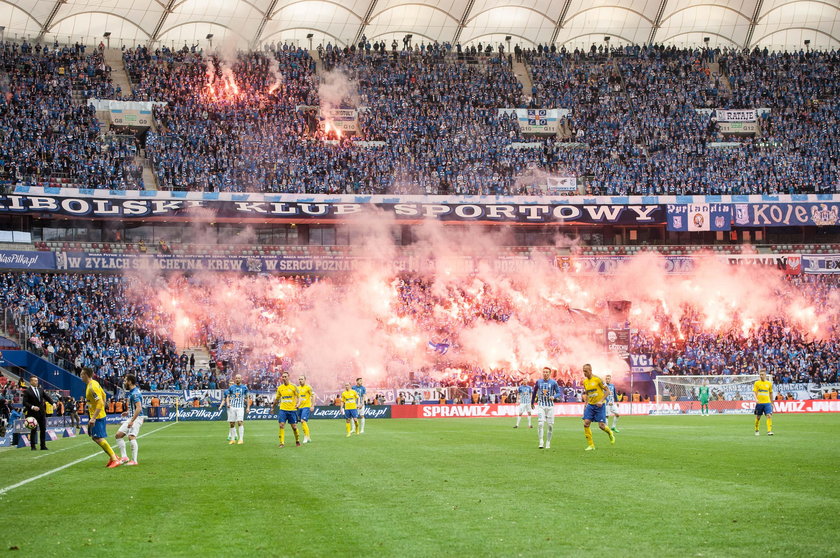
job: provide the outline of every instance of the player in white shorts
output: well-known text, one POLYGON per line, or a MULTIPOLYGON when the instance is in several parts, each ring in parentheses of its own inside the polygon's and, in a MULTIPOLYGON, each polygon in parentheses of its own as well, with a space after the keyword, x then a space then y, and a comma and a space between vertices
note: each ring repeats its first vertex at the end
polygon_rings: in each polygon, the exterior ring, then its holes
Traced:
POLYGON ((554 415, 554 403, 560 398, 560 390, 559 386, 555 380, 550 378, 552 370, 548 367, 543 367, 543 379, 538 379, 535 384, 531 402, 536 405, 538 423, 539 449, 550 449, 550 445, 553 433, 554 415), (545 444, 543 442, 544 436, 544 432, 547 434, 545 444))
POLYGON ((244 444, 244 419, 250 409, 251 403, 248 387, 242 383, 242 378, 241 374, 237 374, 234 379, 234 383, 229 386, 225 393, 223 400, 223 406, 227 408, 227 418, 230 426, 229 437, 229 444, 244 444))
POLYGON ((137 439, 141 427, 144 421, 144 417, 142 414, 142 395, 136 384, 136 377, 131 374, 127 374, 124 380, 124 388, 129 391, 128 398, 128 409, 124 414, 127 418, 121 424, 116 435, 117 446, 121 453, 121 461, 124 465, 131 466, 138 464, 138 444, 137 439), (131 446, 132 456, 131 460, 128 458, 124 439, 127 434, 131 446))
POLYGON ((523 414, 528 416, 528 427, 532 429, 531 416, 533 412, 533 408, 531 403, 532 397, 532 387, 524 383, 520 383, 517 389, 518 405, 517 419, 514 428, 518 428, 523 414))
POLYGON ((605 405, 606 409, 605 411, 607 420, 612 415, 612 423, 609 428, 614 432, 619 432, 616 426, 619 417, 617 401, 617 392, 615 387, 611 380, 611 375, 605 375, 605 382, 607 389, 606 400, 605 405))

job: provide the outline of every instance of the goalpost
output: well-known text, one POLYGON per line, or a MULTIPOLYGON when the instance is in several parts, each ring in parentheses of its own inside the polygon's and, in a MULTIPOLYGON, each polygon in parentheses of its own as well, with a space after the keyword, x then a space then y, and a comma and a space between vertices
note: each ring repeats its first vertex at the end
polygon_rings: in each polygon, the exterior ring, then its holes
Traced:
POLYGON ((693 375, 675 376, 661 375, 654 379, 657 403, 682 402, 687 402, 687 413, 700 413, 701 409, 700 394, 700 386, 709 386, 708 410, 710 414, 717 414, 732 407, 731 401, 754 401, 753 384, 759 379, 759 375, 693 375))

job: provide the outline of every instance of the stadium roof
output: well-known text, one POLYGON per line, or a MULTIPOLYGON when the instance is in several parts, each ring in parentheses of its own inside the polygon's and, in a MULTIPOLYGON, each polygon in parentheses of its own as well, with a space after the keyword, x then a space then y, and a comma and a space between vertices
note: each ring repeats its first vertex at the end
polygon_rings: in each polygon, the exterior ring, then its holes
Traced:
POLYGON ((0 26, 5 26, 6 39, 39 38, 98 44, 107 31, 112 45, 158 42, 172 46, 197 42, 206 47, 211 33, 213 45, 255 46, 265 42, 291 41, 308 48, 307 34, 313 34, 313 45, 329 41, 343 45, 356 42, 363 33, 370 39, 401 40, 407 34, 413 34, 415 43, 432 41, 469 43, 503 42, 506 36, 524 46, 554 42, 572 47, 604 43, 604 36, 611 36, 611 44, 656 42, 681 46, 702 45, 706 36, 711 46, 765 46, 776 50, 804 48, 804 40, 810 40, 810 48, 830 49, 840 47, 840 0, 531 0, 225 0, 0 0, 0 26))

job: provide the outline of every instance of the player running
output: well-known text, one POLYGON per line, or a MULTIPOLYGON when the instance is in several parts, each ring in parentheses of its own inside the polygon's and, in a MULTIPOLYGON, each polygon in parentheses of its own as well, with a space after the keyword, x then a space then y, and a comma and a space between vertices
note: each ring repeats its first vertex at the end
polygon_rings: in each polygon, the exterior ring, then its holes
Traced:
POLYGON ((759 436, 760 418, 762 414, 766 417, 767 435, 773 437, 772 422, 773 407, 772 403, 773 397, 773 387, 772 382, 767 380, 767 376, 765 370, 759 370, 760 379, 755 382, 753 388, 756 397, 755 414, 755 436, 759 436))
POLYGON ((529 428, 533 428, 532 423, 532 417, 533 409, 531 401, 532 399, 532 387, 521 381, 517 389, 518 399, 518 407, 516 425, 512 428, 518 428, 520 424, 522 415, 527 414, 529 428))
POLYGON ((144 418, 142 415, 142 395, 140 390, 137 386, 136 377, 132 374, 126 374, 124 381, 124 387, 128 392, 128 410, 122 414, 127 418, 122 423, 116 435, 117 445, 121 455, 121 461, 124 465, 133 466, 138 464, 138 443, 136 439, 140 429, 144 422, 144 418), (124 438, 128 434, 132 455, 131 460, 127 457, 126 446, 124 438))
POLYGON ((612 418, 612 423, 610 427, 613 432, 620 433, 616 426, 619 417, 617 401, 618 402, 617 390, 611 381, 611 375, 607 374, 605 377, 606 392, 607 396, 605 405, 606 407, 606 416, 608 421, 611 416, 612 418))
POLYGON ((296 446, 301 446, 300 437, 297 427, 297 412, 299 401, 299 392, 298 387, 289 382, 289 374, 284 372, 281 377, 282 383, 277 387, 276 395, 271 407, 271 413, 279 406, 279 448, 285 447, 285 425, 287 421, 291 425, 295 438, 296 446))
POLYGON ((356 434, 360 434, 360 424, 358 410, 358 392, 350 387, 349 382, 344 384, 345 389, 341 396, 341 409, 344 414, 346 421, 346 437, 350 437, 352 432, 351 421, 354 421, 356 434))
POLYGON ((584 428, 584 432, 588 443, 586 451, 590 451, 595 449, 590 427, 592 421, 597 422, 601 430, 608 434, 611 444, 615 444, 615 437, 612 431, 606 424, 606 395, 607 387, 600 378, 592 374, 592 368, 590 364, 583 365, 584 383, 584 399, 586 403, 583 416, 584 428))
POLYGON ((531 401, 532 406, 537 403, 538 430, 539 442, 538 449, 550 449, 550 444, 553 432, 554 416, 554 402, 560 397, 560 388, 556 381, 550 378, 551 370, 549 367, 543 367, 543 379, 538 379, 535 384, 531 401), (543 443, 545 427, 547 424, 547 435, 545 445, 543 443))
POLYGON ((307 385, 305 376, 300 376, 298 388, 299 397, 298 412, 298 420, 304 433, 303 444, 311 442, 310 431, 308 425, 308 421, 311 413, 314 412, 314 392, 311 386, 307 385))
POLYGON ((242 383, 242 378, 241 374, 237 374, 234 379, 234 383, 224 392, 222 407, 228 408, 227 415, 230 429, 229 434, 229 444, 244 444, 244 419, 250 410, 251 402, 248 387, 242 383), (237 440, 237 426, 238 428, 238 443, 237 440))
POLYGON ((93 379, 93 371, 89 368, 83 368, 81 372, 81 377, 86 385, 86 391, 85 396, 89 412, 88 433, 96 444, 100 446, 110 459, 106 466, 109 468, 114 468, 122 464, 107 441, 106 420, 106 414, 105 410, 106 396, 99 383, 93 379))
POLYGON ((700 404, 701 410, 701 414, 708 416, 709 414, 709 408, 710 390, 708 380, 704 380, 703 384, 698 389, 698 396, 700 404))
POLYGON ((362 378, 360 377, 356 379, 356 383, 352 388, 358 395, 358 411, 360 428, 357 428, 357 434, 364 434, 365 421, 366 407, 365 403, 366 389, 362 384, 362 378))

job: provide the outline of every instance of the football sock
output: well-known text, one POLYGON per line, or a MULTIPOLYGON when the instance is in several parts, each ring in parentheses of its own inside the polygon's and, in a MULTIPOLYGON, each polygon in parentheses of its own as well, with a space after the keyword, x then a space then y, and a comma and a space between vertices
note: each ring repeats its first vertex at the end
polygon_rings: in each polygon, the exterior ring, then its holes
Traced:
POLYGON ((355 419, 354 421, 355 425, 355 432, 358 434, 360 431, 360 423, 359 419, 355 419))
POLYGON ((772 431, 772 418, 771 416, 767 416, 766 423, 768 432, 772 431))
POLYGON ((125 442, 124 438, 118 438, 116 442, 117 446, 120 451, 121 457, 126 458, 127 456, 125 442))
POLYGON ((612 437, 612 432, 610 428, 605 424, 604 432, 610 437, 612 437))
POLYGON ((518 415, 517 417, 516 424, 517 428, 520 424, 521 420, 521 415, 518 415))
POLYGON ((285 436, 285 429, 281 427, 279 430, 279 438, 280 444, 284 444, 285 436))
POLYGON ((351 433, 351 426, 350 422, 346 422, 346 431, 348 435, 351 433))
POLYGON ((99 439, 96 443, 108 454, 112 461, 117 459, 116 455, 106 439, 102 438, 104 439, 99 439))
POLYGON ((613 415, 611 428, 615 428, 618 420, 618 417, 614 416, 613 415))
POLYGON ((138 443, 136 439, 131 439, 130 442, 132 456, 132 460, 136 462, 137 462, 138 454, 138 443))
POLYGON ((296 443, 300 441, 300 433, 298 429, 293 429, 293 432, 296 443))
POLYGON ((541 421, 538 425, 538 436, 540 443, 542 443, 544 438, 544 426, 542 422, 541 421))
POLYGON ((591 428, 587 426, 588 427, 584 427, 584 431, 586 439, 587 439, 588 445, 593 446, 594 446, 593 438, 592 437, 591 428))
POLYGON ((236 431, 235 427, 230 427, 229 432, 229 439, 231 440, 235 440, 236 438, 236 431))
POLYGON ((553 431, 553 425, 549 424, 548 426, 546 442, 550 443, 550 440, 551 442, 553 431))
POLYGON ((758 432, 759 430, 760 420, 760 416, 757 415, 755 418, 755 431, 758 432))
POLYGON ((363 415, 360 420, 360 431, 363 432, 364 430, 365 422, 365 418, 363 415))
POLYGON ((301 425, 305 436, 308 438, 310 437, 310 431, 307 422, 302 422, 301 425))
POLYGON ((528 423, 529 429, 532 425, 532 419, 530 415, 528 415, 528 423))
POLYGON ((244 425, 240 425, 238 428, 239 439, 240 441, 244 440, 244 425))

